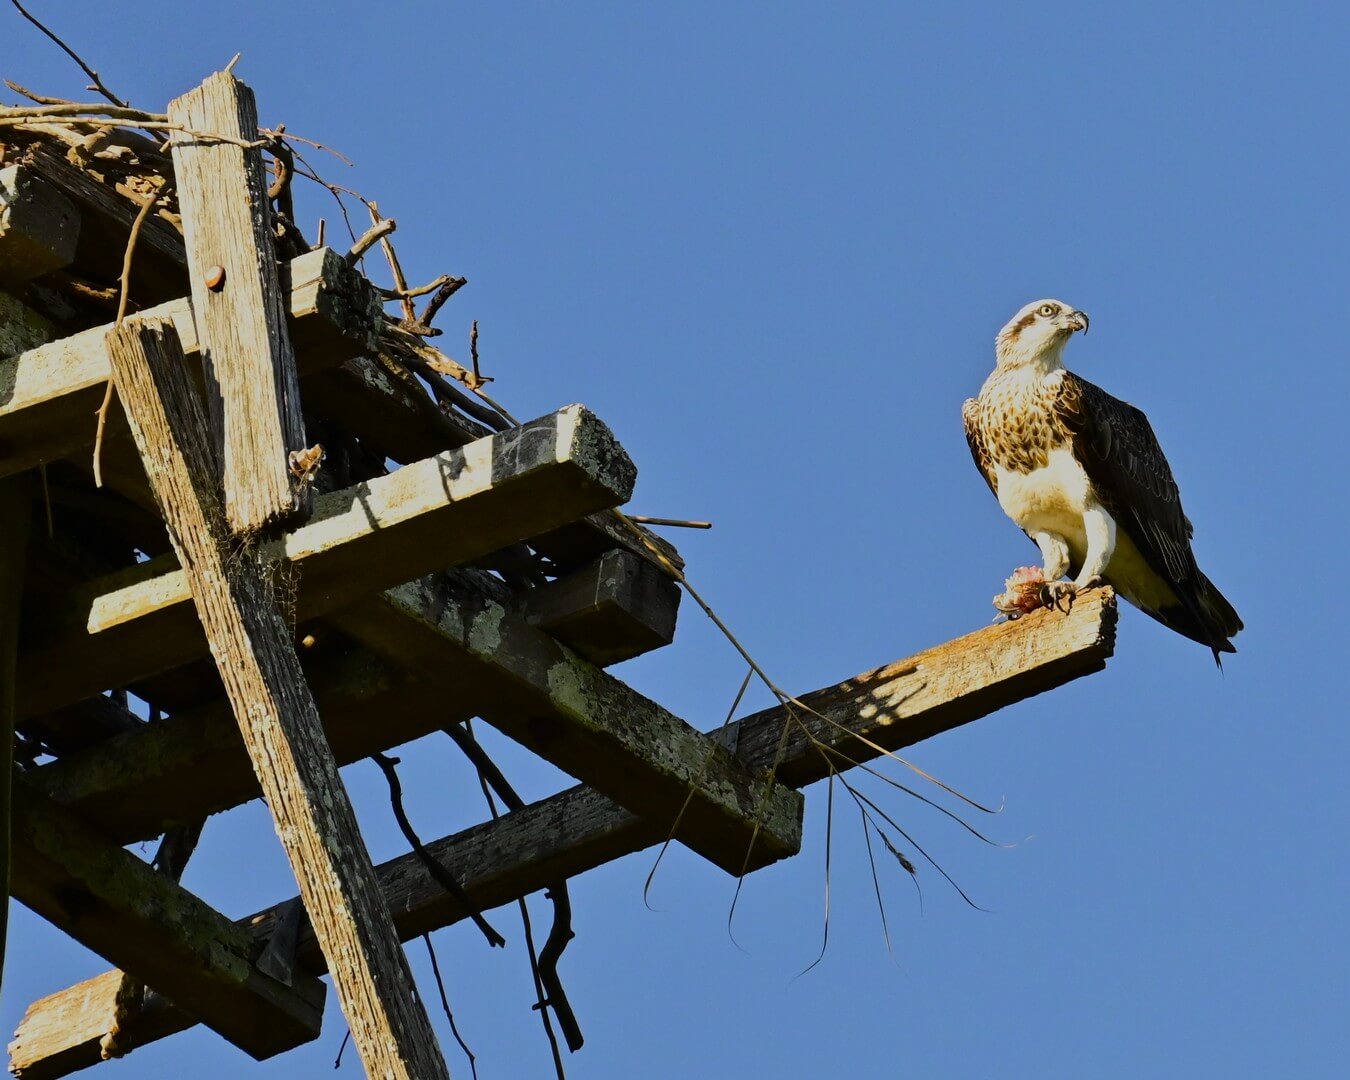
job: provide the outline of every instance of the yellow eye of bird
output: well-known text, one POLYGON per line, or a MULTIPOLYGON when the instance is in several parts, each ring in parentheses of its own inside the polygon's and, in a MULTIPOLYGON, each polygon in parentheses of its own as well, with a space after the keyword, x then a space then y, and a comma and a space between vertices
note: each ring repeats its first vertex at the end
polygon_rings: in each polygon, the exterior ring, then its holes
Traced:
POLYGON ((1058 309, 1054 304, 1043 304, 1039 310, 1039 314, 1044 317, 1049 317, 1057 313, 1058 309))

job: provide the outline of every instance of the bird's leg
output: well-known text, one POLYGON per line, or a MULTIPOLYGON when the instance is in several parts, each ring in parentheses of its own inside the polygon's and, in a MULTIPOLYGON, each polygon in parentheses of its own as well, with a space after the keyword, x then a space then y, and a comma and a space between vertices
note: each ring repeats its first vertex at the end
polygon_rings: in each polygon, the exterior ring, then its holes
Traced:
POLYGON ((1113 555, 1116 544, 1117 527, 1113 517, 1103 507, 1095 506, 1084 512, 1083 519, 1087 542, 1087 550, 1082 567, 1073 583, 1076 591, 1083 591, 1102 583, 1104 573, 1113 555))
POLYGON ((1043 606, 1058 608, 1063 597, 1068 596, 1068 601, 1071 605, 1073 586, 1060 581, 1069 568, 1070 560, 1067 542, 1060 535, 1044 531, 1036 532, 1032 537, 1040 549, 1044 558, 1043 573, 1044 583, 1040 589, 1040 599, 1043 606))
POLYGON ((1043 600, 1047 606, 1053 606, 1067 614, 1071 611, 1074 600, 1079 593, 1102 583, 1102 576, 1113 555, 1116 541, 1116 522, 1101 506, 1095 506, 1084 511, 1083 520, 1087 543, 1087 551, 1081 568, 1074 581, 1050 584, 1043 589, 1043 600))

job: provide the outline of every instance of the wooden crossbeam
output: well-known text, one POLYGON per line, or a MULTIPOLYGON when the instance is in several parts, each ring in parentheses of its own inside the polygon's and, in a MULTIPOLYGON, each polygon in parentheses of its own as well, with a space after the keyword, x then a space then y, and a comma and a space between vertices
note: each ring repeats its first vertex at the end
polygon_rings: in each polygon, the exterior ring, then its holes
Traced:
POLYGON ((531 625, 540 627, 593 663, 605 667, 669 644, 674 638, 680 594, 679 586, 657 567, 624 549, 611 550, 574 573, 522 593, 521 607, 531 625))
MULTIPOLYGON (((109 326, 81 332, 0 361, 0 477, 82 451, 94 442, 93 416, 103 398, 109 373, 104 342, 109 326)), ((337 365, 374 348, 380 300, 370 284, 331 249, 318 249, 281 267, 282 299, 299 355, 302 374, 337 365)), ((170 301, 142 313, 143 317, 171 318, 186 351, 195 352, 200 348, 193 305, 187 298, 170 301)))
POLYGON ((300 975, 289 986, 259 971, 255 965, 256 943, 248 932, 128 852, 102 837, 75 815, 52 802, 15 777, 13 895, 75 939, 173 999, 177 1005, 256 1058, 268 1057, 317 1037, 320 1030, 325 992, 321 981, 300 975))
MULTIPOLYGON (((29 722, 26 730, 69 748, 57 761, 33 770, 30 781, 59 803, 73 806, 121 844, 152 838, 181 823, 194 821, 259 797, 257 782, 239 744, 237 730, 226 702, 216 701, 146 725, 101 696, 29 722), (80 753, 71 740, 83 731, 89 748, 80 753), (87 728, 97 724, 98 735, 89 739, 87 728)), ((359 646, 307 665, 306 671, 335 759, 341 766, 412 740, 473 714, 464 697, 428 687, 406 668, 359 646)), ((535 588, 515 595, 496 578, 467 568, 456 573, 473 578, 480 593, 495 596, 504 606, 519 606, 533 622, 535 588)), ((588 568, 577 573, 577 588, 591 598, 603 582, 588 568)), ((601 612, 631 599, 624 593, 601 592, 601 612)), ((547 598, 550 614, 560 610, 556 596, 547 598)), ((642 562, 639 577, 654 569, 642 562)))
MULTIPOLYGON (((597 508, 619 504, 630 496, 636 470, 606 426, 585 407, 571 406, 549 416, 317 499, 309 523, 262 548, 264 554, 299 573, 294 609, 300 620, 315 617, 372 592, 430 571, 465 562, 597 508)), ((206 654, 205 641, 196 625, 188 582, 172 558, 164 557, 97 581, 75 594, 64 630, 27 648, 17 711, 21 717, 47 712, 114 686, 122 686, 206 654), (60 679, 44 676, 59 669, 60 679)), ((286 570, 277 578, 284 588, 286 570)))
POLYGON ((308 514, 311 493, 308 484, 291 465, 291 455, 307 448, 296 361, 285 327, 285 312, 276 264, 268 187, 258 135, 258 116, 254 92, 230 73, 222 70, 167 105, 168 119, 186 129, 172 132, 170 138, 187 254, 193 307, 201 342, 206 386, 206 410, 222 475, 225 517, 235 535, 251 537, 292 516, 308 514), (217 133, 232 141, 188 135, 188 131, 217 133))
MULTIPOLYGON (((1114 596, 1105 589, 1081 595, 1068 615, 1042 610, 1015 622, 992 626, 805 696, 803 700, 851 734, 829 727, 854 762, 874 761, 881 751, 857 740, 859 734, 886 750, 897 750, 1103 668, 1114 648, 1116 613, 1114 596)), ((454 872, 476 910, 487 910, 665 840, 670 824, 640 818, 589 787, 577 786, 486 823, 427 844, 428 851, 454 872)), ((412 853, 382 864, 376 869, 400 937, 405 941, 466 917, 465 907, 435 882, 412 853)), ((110 972, 30 1005, 19 1030, 67 1031, 66 1039, 51 1038, 50 1052, 75 1055, 92 1065, 102 1033, 76 1003, 102 995, 117 972, 110 972)), ((770 709, 732 724, 719 736, 752 766, 764 767, 773 760, 765 755, 787 719, 781 709, 770 709)), ((134 1035, 144 1044, 192 1025, 191 1019, 166 1002, 157 1002, 139 1022, 134 1035)), ((820 772, 820 750, 794 737, 779 771, 802 784, 820 772)), ((289 900, 241 922, 262 938, 268 934, 289 900)), ((311 933, 299 936, 299 960, 306 966, 323 964, 311 933)))
POLYGON ((55 188, 28 167, 17 165, 0 169, 0 279, 13 283, 22 283, 70 264, 74 259, 80 227, 80 216, 74 205, 55 188))
POLYGON ((523 745, 637 812, 659 821, 681 821, 679 838, 729 873, 738 874, 795 853, 800 845, 802 799, 741 764, 691 726, 561 645, 464 576, 446 575, 405 584, 346 608, 332 617, 339 627, 373 651, 416 671, 428 684, 465 701, 475 712, 523 745))
POLYGON ((391 920, 285 624, 267 587, 267 565, 256 549, 231 552, 222 509, 219 472, 171 322, 116 327, 107 337, 111 367, 129 420, 246 747, 334 981, 355 1045, 369 1074, 396 1080, 434 1080, 449 1074, 391 920))
MULTIPOLYGON (((151 839, 177 824, 193 821, 259 797, 260 789, 239 740, 237 727, 226 702, 218 701, 106 739, 87 750, 33 770, 31 782, 59 803, 72 807, 120 843, 151 839)), ((340 654, 306 670, 335 761, 341 766, 411 740, 470 715, 462 704, 427 687, 408 671, 365 650, 340 654)))

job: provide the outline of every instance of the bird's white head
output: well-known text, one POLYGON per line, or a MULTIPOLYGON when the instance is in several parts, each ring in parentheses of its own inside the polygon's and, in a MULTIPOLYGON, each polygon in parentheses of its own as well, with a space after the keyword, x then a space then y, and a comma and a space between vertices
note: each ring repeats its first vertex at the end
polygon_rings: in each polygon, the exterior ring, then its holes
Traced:
POLYGON ((1050 371, 1062 366, 1061 354, 1066 343, 1075 331, 1087 331, 1089 323, 1088 314, 1060 301, 1048 299, 1027 303, 1002 329, 995 340, 998 367, 1036 366, 1050 371))

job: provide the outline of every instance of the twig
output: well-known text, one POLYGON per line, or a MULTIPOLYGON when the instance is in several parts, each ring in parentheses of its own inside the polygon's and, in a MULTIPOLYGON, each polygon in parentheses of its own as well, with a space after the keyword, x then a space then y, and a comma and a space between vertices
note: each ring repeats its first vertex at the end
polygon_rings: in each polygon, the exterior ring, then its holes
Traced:
MULTIPOLYGON (((557 965, 568 942, 575 936, 571 926, 570 899, 565 879, 546 886, 546 896, 554 905, 554 920, 543 951, 536 954, 528 907, 523 897, 518 900, 530 962, 539 1000, 537 1004, 553 1053, 558 1076, 562 1078, 562 1062, 547 1011, 551 1007, 561 1026, 570 1052, 577 1052, 584 1044, 584 1038, 557 971, 557 965)), ((496 820, 498 812, 492 792, 496 792, 510 810, 517 811, 526 805, 496 764, 477 741, 469 727, 452 724, 442 729, 457 745, 476 769, 492 816, 496 820)))
MULTIPOLYGON (((415 308, 409 295, 407 281, 392 243, 386 234, 380 237, 380 242, 390 268, 395 291, 401 301, 405 323, 411 323, 415 318, 415 308)), ((378 225, 384 220, 380 214, 377 206, 372 200, 367 206, 373 226, 378 225)))
POLYGON ((381 287, 377 287, 378 291, 385 300, 400 300, 413 298, 427 294, 441 287, 446 283, 452 280, 449 275, 443 274, 427 284, 414 288, 393 289, 381 287))
MULTIPOLYGON (((354 167, 354 163, 342 153, 334 148, 315 140, 285 132, 284 137, 289 140, 300 142, 322 152, 327 153, 336 158, 349 167, 354 167)), ((268 137, 280 136, 283 130, 284 124, 275 129, 260 128, 260 133, 268 137)))
MULTIPOLYGON (((123 258, 119 298, 115 324, 120 327, 125 317, 129 300, 130 275, 136 244, 143 224, 163 195, 172 189, 173 181, 167 181, 143 203, 131 227, 123 258)), ((115 391, 115 382, 110 369, 103 399, 97 413, 96 435, 93 452, 93 470, 96 487, 102 488, 101 452, 107 417, 115 391)))
POLYGON ((409 844, 433 878, 457 900, 461 903, 492 946, 505 947, 506 940, 492 927, 475 907, 461 885, 425 847, 413 828, 403 805, 401 784, 395 767, 399 759, 380 753, 370 756, 383 772, 389 787, 392 807, 399 826, 409 844))
POLYGON ((395 219, 381 219, 362 234, 355 242, 345 258, 349 266, 355 265, 367 251, 371 247, 383 237, 394 231, 397 227, 395 219))
POLYGON ((64 51, 93 81, 93 87, 115 105, 126 107, 127 103, 112 93, 103 83, 99 75, 68 45, 51 30, 31 14, 16 0, 11 0, 12 4, 24 17, 64 51))
POLYGON ((460 1033, 452 1010, 449 1003, 430 933, 424 933, 422 937, 428 953, 439 996, 454 1038, 468 1059, 473 1080, 477 1080, 476 1057, 460 1033))
POLYGON ((713 527, 712 522, 694 520, 672 519, 639 515, 628 515, 629 520, 639 524, 700 529, 707 530, 713 527))
POLYGON ((65 104, 74 104, 70 99, 66 99, 40 95, 12 80, 6 79, 4 84, 10 89, 36 103, 44 105, 65 104))
POLYGON ((460 277, 450 279, 445 282, 427 304, 417 321, 421 326, 430 327, 436 315, 440 309, 450 297, 467 283, 467 278, 460 277))

